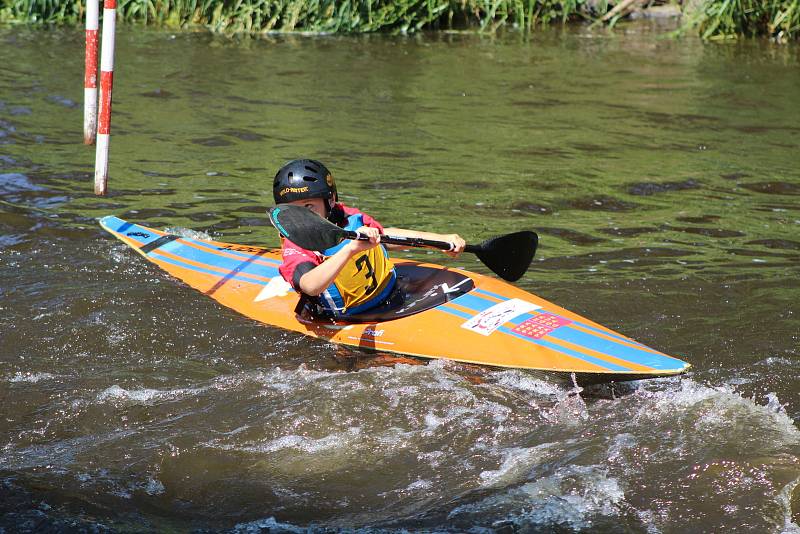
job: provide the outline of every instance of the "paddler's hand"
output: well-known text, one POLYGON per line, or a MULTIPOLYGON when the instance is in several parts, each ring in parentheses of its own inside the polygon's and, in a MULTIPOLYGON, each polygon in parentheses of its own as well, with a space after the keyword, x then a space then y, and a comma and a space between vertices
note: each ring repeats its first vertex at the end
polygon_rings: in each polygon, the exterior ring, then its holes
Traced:
POLYGON ((380 240, 380 233, 378 229, 366 226, 362 226, 356 232, 369 236, 369 240, 353 240, 347 245, 352 255, 359 252, 373 248, 379 244, 380 240))
POLYGON ((464 250, 466 243, 464 239, 460 235, 456 234, 444 235, 444 240, 453 244, 454 248, 448 251, 443 251, 448 255, 454 258, 459 257, 464 250))

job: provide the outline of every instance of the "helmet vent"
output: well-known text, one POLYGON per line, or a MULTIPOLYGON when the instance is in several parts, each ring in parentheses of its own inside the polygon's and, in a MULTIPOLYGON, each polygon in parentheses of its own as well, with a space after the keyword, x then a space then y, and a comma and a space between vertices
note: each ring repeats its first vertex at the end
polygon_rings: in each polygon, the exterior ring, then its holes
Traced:
POLYGON ((312 172, 313 173, 319 173, 320 171, 320 169, 319 168, 307 165, 305 165, 305 169, 312 172))
POLYGON ((315 182, 317 181, 317 178, 313 176, 303 176, 304 181, 315 182))

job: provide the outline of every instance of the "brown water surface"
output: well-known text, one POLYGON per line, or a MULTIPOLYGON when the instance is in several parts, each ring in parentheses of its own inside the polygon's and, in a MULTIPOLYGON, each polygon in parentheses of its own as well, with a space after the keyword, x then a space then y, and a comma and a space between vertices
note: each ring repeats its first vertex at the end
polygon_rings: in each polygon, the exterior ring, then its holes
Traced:
MULTIPOLYGON (((305 528, 474 532, 798 532, 800 463, 800 72, 797 47, 750 40, 721 46, 661 39, 647 26, 633 25, 608 35, 579 28, 494 38, 455 34, 402 37, 287 37, 237 39, 121 28, 118 35, 109 197, 92 195, 93 148, 82 146, 82 33, 0 27, 0 513, 0 529, 224 530, 305 532, 305 528), (477 371, 442 361, 386 363, 247 320, 174 280, 101 231, 95 220, 104 214, 243 244, 278 244, 262 212, 271 202, 271 176, 285 160, 301 156, 321 158, 333 170, 344 198, 390 225, 459 233, 474 241, 520 229, 535 229, 542 239, 536 261, 519 286, 694 364, 686 377, 580 390, 553 380, 510 369, 477 371)), ((472 257, 454 261, 417 252, 409 255, 486 272, 472 257)))

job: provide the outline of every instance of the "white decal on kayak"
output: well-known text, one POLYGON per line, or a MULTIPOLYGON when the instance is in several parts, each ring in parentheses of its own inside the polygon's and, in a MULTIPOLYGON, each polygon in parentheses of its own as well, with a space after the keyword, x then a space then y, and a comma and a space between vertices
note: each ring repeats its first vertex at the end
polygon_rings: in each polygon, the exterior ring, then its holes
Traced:
POLYGON ((465 278, 451 287, 446 283, 438 284, 431 287, 420 297, 412 301, 408 302, 401 308, 395 312, 397 314, 405 312, 413 308, 418 304, 427 300, 436 295, 437 290, 441 290, 443 296, 452 293, 460 293, 461 289, 458 288, 463 284, 472 281, 468 278, 465 278))
POLYGON ((476 315, 461 325, 464 328, 486 336, 490 335, 498 328, 506 322, 522 314, 541 308, 541 306, 525 301, 518 299, 510 299, 490 307, 476 315))
POLYGON ((459 291, 458 287, 466 282, 470 281, 470 278, 465 278, 452 287, 445 283, 440 284, 441 289, 443 294, 447 294, 459 291))
POLYGON ((258 302, 278 296, 286 296, 292 289, 291 285, 280 276, 275 276, 263 287, 259 294, 255 297, 254 302, 258 302))

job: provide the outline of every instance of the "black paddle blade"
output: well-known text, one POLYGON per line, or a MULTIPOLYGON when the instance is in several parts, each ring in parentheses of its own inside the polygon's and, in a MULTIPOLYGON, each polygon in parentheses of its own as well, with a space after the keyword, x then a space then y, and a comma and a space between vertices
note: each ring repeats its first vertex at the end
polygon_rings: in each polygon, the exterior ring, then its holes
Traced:
POLYGON ((346 231, 320 217, 305 207, 285 204, 269 208, 267 213, 273 226, 286 238, 304 249, 315 251, 322 251, 337 245, 345 238, 346 231))
POLYGON ((531 231, 522 231, 489 239, 477 246, 472 250, 485 265, 504 280, 515 282, 525 274, 531 263, 538 245, 538 235, 531 231))

